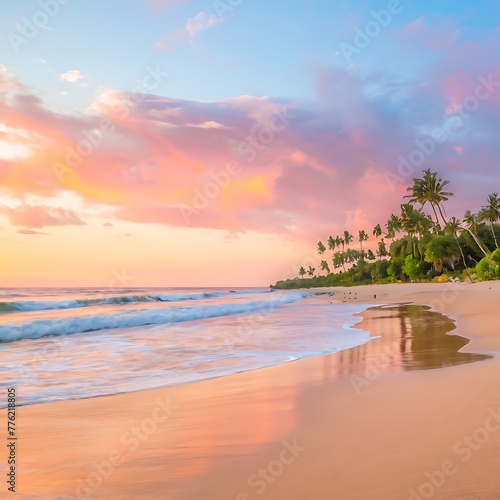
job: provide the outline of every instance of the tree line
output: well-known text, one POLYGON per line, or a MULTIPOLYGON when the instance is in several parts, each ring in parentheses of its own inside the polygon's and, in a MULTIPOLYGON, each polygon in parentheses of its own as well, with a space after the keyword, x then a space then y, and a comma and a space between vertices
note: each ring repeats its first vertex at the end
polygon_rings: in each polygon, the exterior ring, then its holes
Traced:
POLYGON ((500 199, 497 191, 488 195, 484 205, 475 213, 468 210, 460 219, 454 216, 447 217, 445 203, 455 194, 446 190, 449 182, 440 178, 437 173, 427 169, 422 172, 422 176, 414 178, 400 207, 399 213, 392 214, 384 224, 376 224, 369 233, 363 229, 354 234, 345 229, 342 234, 317 242, 316 250, 321 260, 317 268, 310 266, 306 269, 301 265, 296 279, 277 282, 275 288, 296 288, 304 286, 324 286, 423 280, 447 281, 451 277, 473 281, 480 280, 500 279, 500 251, 498 244, 500 237, 500 199), (375 241, 374 250, 367 247, 372 237, 375 241))

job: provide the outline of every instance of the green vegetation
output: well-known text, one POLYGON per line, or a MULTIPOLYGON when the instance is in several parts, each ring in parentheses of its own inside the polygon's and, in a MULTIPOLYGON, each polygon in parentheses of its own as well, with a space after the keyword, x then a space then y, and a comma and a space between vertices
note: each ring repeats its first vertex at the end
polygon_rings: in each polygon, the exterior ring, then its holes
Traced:
POLYGON ((444 205, 454 194, 444 189, 450 183, 439 178, 437 173, 428 169, 423 171, 421 178, 414 178, 411 186, 407 188, 406 203, 401 203, 399 215, 392 214, 385 224, 377 224, 371 232, 373 237, 370 242, 369 231, 358 230, 357 238, 346 229, 341 236, 329 236, 325 245, 321 240, 317 244, 317 252, 322 258, 318 271, 325 274, 315 276, 316 269, 309 265, 308 270, 301 267, 298 273, 300 278, 277 282, 274 287, 284 289, 309 287, 340 286, 407 281, 430 281, 445 282, 454 279, 477 281, 500 279, 500 251, 498 244, 500 237, 500 199, 497 193, 489 194, 485 205, 475 214, 467 210, 462 219, 447 217, 444 205), (431 214, 425 212, 429 207, 431 214), (359 248, 352 248, 351 243, 359 248), (306 273, 310 278, 304 279, 306 273))

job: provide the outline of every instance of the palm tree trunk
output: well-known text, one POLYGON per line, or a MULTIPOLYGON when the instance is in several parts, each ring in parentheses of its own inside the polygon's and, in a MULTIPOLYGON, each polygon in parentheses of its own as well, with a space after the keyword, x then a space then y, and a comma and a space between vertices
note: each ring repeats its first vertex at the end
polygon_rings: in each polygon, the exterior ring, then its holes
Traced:
POLYGON ((494 240, 496 249, 497 247, 498 249, 498 244, 495 232, 494 231, 494 225, 492 221, 490 221, 490 227, 494 240))
POLYGON ((434 213, 434 215, 436 218, 436 224, 439 225, 439 222, 437 213, 435 207, 433 203, 431 203, 431 206, 434 213))
POLYGON ((453 235, 454 237, 461 254, 462 260, 465 267, 465 271, 468 277, 473 284, 474 282, 474 281, 468 270, 468 267, 466 263, 465 256, 459 242, 458 238, 455 233, 453 235))
POLYGON ((438 209, 445 226, 446 226, 447 222, 443 214, 440 204, 437 204, 438 209))
POLYGON ((474 240, 476 244, 479 248, 484 254, 487 259, 493 264, 494 264, 494 262, 491 258, 489 254, 482 245, 479 239, 469 228, 465 228, 474 240))

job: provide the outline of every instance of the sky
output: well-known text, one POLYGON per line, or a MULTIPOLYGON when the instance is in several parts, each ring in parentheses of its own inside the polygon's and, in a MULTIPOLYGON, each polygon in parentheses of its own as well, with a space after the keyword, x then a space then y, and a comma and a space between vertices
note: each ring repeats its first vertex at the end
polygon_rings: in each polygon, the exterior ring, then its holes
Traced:
POLYGON ((447 213, 459 217, 468 209, 479 210, 489 192, 500 191, 500 4, 489 0, 387 0, 286 1, 282 0, 27 0, 2 3, 0 22, 0 287, 50 286, 265 286, 278 280, 297 276, 298 267, 317 263, 316 242, 348 231, 368 231, 398 211, 408 184, 426 168, 438 171, 456 195, 447 203, 447 213))

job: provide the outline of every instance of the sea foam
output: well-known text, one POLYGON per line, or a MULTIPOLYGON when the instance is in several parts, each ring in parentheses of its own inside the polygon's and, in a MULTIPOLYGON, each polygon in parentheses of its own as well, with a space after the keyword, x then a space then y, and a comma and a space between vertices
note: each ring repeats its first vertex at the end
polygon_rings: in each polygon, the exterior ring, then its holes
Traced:
POLYGON ((295 292, 280 294, 273 294, 271 300, 261 300, 213 305, 207 305, 188 307, 143 309, 111 314, 102 314, 90 316, 75 316, 67 318, 49 319, 41 319, 12 323, 0 327, 0 342, 11 342, 23 339, 36 339, 48 336, 56 336, 119 328, 124 328, 204 319, 229 315, 249 313, 255 311, 272 309, 280 305, 297 301, 303 297, 302 293, 295 292))

